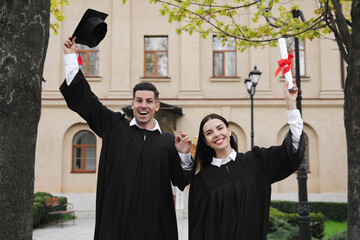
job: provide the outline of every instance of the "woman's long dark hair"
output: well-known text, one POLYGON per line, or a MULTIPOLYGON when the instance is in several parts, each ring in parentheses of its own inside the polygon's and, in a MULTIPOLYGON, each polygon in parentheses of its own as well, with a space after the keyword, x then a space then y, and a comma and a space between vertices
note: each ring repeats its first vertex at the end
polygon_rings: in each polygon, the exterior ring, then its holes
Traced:
MULTIPOLYGON (((205 123, 211 119, 218 119, 222 121, 226 126, 227 127, 229 127, 229 123, 226 120, 226 119, 219 115, 214 113, 213 113, 204 117, 200 124, 199 130, 198 139, 195 156, 194 171, 195 172, 198 167, 197 165, 200 164, 200 169, 203 169, 211 164, 212 158, 216 156, 215 150, 207 145, 205 141, 205 137, 203 129, 205 123)), ((230 144, 233 149, 237 152, 238 148, 233 135, 231 135, 230 138, 230 144)))

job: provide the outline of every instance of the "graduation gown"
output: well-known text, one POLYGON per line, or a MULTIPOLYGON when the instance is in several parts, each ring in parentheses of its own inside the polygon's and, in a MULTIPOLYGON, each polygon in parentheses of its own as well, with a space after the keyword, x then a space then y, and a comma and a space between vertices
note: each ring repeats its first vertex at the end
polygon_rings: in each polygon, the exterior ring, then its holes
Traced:
POLYGON ((271 190, 271 184, 285 178, 294 172, 298 168, 300 161, 305 149, 305 145, 303 135, 301 137, 299 147, 296 152, 293 152, 291 133, 290 131, 281 146, 276 146, 268 148, 264 148, 254 147, 253 150, 245 153, 238 153, 236 159, 220 167, 209 165, 194 176, 190 186, 189 201, 189 240, 266 240, 269 211, 271 190))
POLYGON ((92 93, 89 85, 80 70, 68 87, 65 81, 60 88, 69 108, 78 113, 82 118, 86 120, 90 127, 102 140, 102 146, 98 171, 96 206, 95 240, 142 240, 146 239, 163 240, 178 239, 177 225, 171 183, 182 191, 188 183, 188 172, 181 169, 180 159, 174 144, 174 136, 168 132, 150 131, 133 126, 129 127, 129 121, 121 113, 111 111, 101 104, 96 96, 92 93))

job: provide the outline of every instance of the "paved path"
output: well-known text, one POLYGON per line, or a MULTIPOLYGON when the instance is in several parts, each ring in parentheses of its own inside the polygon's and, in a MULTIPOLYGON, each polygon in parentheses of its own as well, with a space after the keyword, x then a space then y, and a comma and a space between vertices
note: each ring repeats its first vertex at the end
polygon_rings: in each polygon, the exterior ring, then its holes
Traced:
MULTIPOLYGON (((64 222, 63 229, 60 224, 56 225, 51 225, 44 228, 35 229, 33 232, 33 240, 93 240, 93 235, 94 229, 95 219, 91 217, 90 218, 86 217, 78 217, 75 221, 75 226, 72 220, 64 222)), ((179 240, 188 240, 188 225, 187 219, 182 219, 178 221, 179 240)))

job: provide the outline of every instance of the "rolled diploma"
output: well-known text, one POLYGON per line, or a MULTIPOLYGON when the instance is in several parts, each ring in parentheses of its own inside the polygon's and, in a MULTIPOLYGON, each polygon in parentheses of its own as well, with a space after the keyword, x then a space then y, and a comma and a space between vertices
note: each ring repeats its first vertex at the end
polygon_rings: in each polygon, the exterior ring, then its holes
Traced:
MULTIPOLYGON (((282 59, 286 59, 288 58, 288 54, 286 45, 286 41, 285 38, 279 38, 278 41, 280 49, 281 57, 282 59)), ((292 89, 293 87, 293 81, 292 76, 291 69, 286 73, 285 74, 285 78, 288 83, 288 89, 292 89)))

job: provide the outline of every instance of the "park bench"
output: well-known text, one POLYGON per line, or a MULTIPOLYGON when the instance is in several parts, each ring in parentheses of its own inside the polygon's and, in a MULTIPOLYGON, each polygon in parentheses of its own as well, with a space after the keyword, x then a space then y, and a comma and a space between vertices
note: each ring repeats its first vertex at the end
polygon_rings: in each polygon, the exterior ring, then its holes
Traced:
POLYGON ((45 201, 45 203, 47 215, 57 215, 57 220, 56 224, 57 224, 60 217, 61 222, 61 227, 63 227, 63 216, 66 214, 72 214, 73 216, 73 226, 75 223, 75 218, 74 211, 70 209, 72 209, 72 205, 73 204, 69 203, 62 205, 60 205, 59 200, 58 198, 46 198, 45 201), (59 208, 58 207, 66 209, 64 210, 58 210, 59 208), (69 205, 69 210, 67 210, 67 208, 69 205), (53 209, 55 208, 56 210, 54 211, 53 209))

